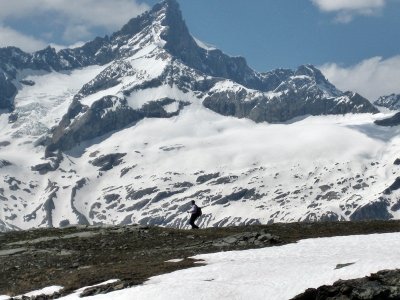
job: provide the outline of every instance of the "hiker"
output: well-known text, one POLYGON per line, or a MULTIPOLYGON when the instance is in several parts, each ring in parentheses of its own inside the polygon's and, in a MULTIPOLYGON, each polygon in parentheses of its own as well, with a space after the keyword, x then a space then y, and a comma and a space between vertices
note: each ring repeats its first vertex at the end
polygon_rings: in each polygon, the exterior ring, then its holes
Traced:
POLYGON ((191 201, 192 206, 190 210, 187 212, 191 214, 190 218, 189 223, 192 227, 192 229, 196 229, 200 228, 195 224, 196 219, 201 216, 202 212, 201 213, 201 208, 200 208, 196 205, 194 200, 191 201))

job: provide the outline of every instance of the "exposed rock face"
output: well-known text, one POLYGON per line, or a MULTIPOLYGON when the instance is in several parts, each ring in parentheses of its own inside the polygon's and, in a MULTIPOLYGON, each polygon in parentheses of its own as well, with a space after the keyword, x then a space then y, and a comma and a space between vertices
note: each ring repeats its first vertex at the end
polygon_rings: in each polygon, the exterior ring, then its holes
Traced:
POLYGON ((118 165, 122 163, 122 158, 127 154, 125 153, 114 153, 112 154, 104 155, 97 158, 90 163, 93 165, 99 167, 99 171, 107 171, 118 165))
POLYGON ((396 113, 395 115, 389 118, 384 119, 380 120, 376 120, 375 123, 375 124, 380 126, 391 127, 400 125, 400 113, 396 113))
POLYGON ((346 280, 340 280, 336 282, 331 286, 322 286, 316 289, 307 289, 304 293, 293 298, 293 300, 319 300, 328 299, 332 300, 357 299, 369 300, 388 299, 400 299, 400 270, 385 270, 360 279, 346 280))
POLYGON ((387 108, 393 110, 399 110, 400 108, 400 94, 390 94, 392 95, 383 96, 374 102, 375 105, 387 108))
POLYGON ((0 109, 7 109, 11 111, 12 110, 14 106, 13 102, 14 98, 17 93, 17 90, 15 86, 8 80, 7 75, 4 71, 2 71, 0 66, 0 92, 1 90, 0 97, 0 109))
POLYGON ((168 98, 151 102, 136 110, 131 108, 127 103, 125 99, 121 99, 114 96, 106 96, 94 103, 90 108, 83 106, 78 102, 73 104, 70 108, 68 113, 54 130, 51 140, 47 149, 49 153, 56 150, 67 150, 72 148, 81 142, 98 137, 100 137, 110 132, 121 129, 145 118, 168 118, 177 115, 182 108, 188 104, 183 102, 178 102, 179 107, 178 111, 170 113, 164 110, 164 106, 176 101, 168 98))
POLYGON ((397 177, 394 183, 387 188, 384 192, 385 195, 388 195, 392 193, 392 192, 397 190, 400 189, 400 177, 397 177))
POLYGON ((355 210, 350 217, 350 220, 354 221, 363 220, 387 220, 393 218, 393 216, 389 213, 388 209, 389 207, 389 203, 383 199, 379 200, 360 207, 355 210))
POLYGON ((290 75, 281 85, 270 93, 262 93, 254 91, 238 86, 232 85, 229 87, 212 90, 205 99, 203 103, 206 107, 218 113, 228 116, 234 116, 240 118, 248 118, 256 122, 268 122, 273 123, 280 122, 284 122, 299 116, 308 115, 322 115, 356 113, 377 113, 378 111, 369 101, 358 94, 349 92, 343 93, 339 91, 326 80, 320 71, 312 66, 300 66, 297 71, 293 72, 287 71, 290 75))
POLYGON ((282 242, 280 238, 269 233, 265 230, 255 233, 257 232, 247 232, 234 235, 230 236, 217 240, 213 242, 213 246, 218 247, 244 246, 248 246, 252 245, 257 246, 268 246, 280 244, 282 242))
POLYGON ((12 163, 6 160, 4 160, 0 159, 0 168, 5 168, 3 167, 11 166, 12 164, 12 163))
POLYGON ((63 159, 62 153, 59 150, 55 156, 53 152, 52 156, 48 157, 49 161, 45 163, 39 164, 31 167, 31 170, 37 172, 39 172, 39 174, 43 175, 53 171, 57 170, 61 163, 63 159))

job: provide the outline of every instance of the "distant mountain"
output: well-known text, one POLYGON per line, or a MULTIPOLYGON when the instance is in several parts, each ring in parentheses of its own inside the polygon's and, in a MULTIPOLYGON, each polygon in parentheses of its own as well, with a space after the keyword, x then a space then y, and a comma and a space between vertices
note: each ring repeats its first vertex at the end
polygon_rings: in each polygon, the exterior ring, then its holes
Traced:
POLYGON ((374 102, 375 105, 387 108, 393 110, 400 110, 400 94, 390 94, 392 95, 383 96, 374 102))
POLYGON ((103 38, 98 38, 78 48, 57 51, 49 48, 30 54, 13 47, 0 49, 0 108, 4 109, 0 115, 0 180, 5 184, 0 189, 0 200, 4 208, 0 212, 0 229, 22 228, 106 223, 125 224, 135 223, 182 227, 186 225, 188 201, 195 199, 205 208, 201 223, 205 226, 219 226, 297 221, 338 220, 397 217, 396 188, 384 193, 395 181, 397 152, 389 144, 394 134, 385 133, 386 140, 382 141, 373 123, 379 110, 367 100, 354 92, 342 92, 333 85, 313 65, 304 65, 294 70, 279 69, 264 73, 253 71, 244 58, 228 56, 218 49, 208 47, 191 36, 175 0, 165 0, 140 16, 129 21, 121 30, 103 38))
MULTIPOLYGON (((238 57, 230 57, 217 49, 210 50, 202 48, 190 34, 182 17, 176 0, 167 0, 157 5, 150 11, 130 21, 119 31, 109 37, 97 38, 81 47, 57 51, 50 47, 32 54, 26 53, 17 48, 11 47, 0 49, 0 84, 2 88, 0 95, 0 108, 12 109, 18 85, 26 83, 22 80, 17 81, 17 70, 27 69, 49 71, 67 71, 92 65, 104 65, 113 61, 113 77, 107 77, 107 74, 101 74, 102 78, 95 82, 97 90, 114 85, 129 72, 129 63, 125 60, 144 53, 162 56, 167 65, 157 79, 164 84, 169 75, 169 84, 173 83, 194 90, 211 93, 205 102, 207 107, 225 115, 230 115, 232 111, 225 111, 220 106, 232 106, 232 103, 216 103, 212 99, 231 92, 229 80, 246 88, 237 95, 234 107, 240 112, 232 114, 239 117, 248 117, 256 121, 281 122, 300 115, 309 114, 313 115, 373 112, 378 112, 366 99, 359 99, 355 105, 353 98, 339 91, 325 79, 321 72, 312 66, 300 66, 297 71, 285 70, 277 70, 266 73, 257 73, 248 66, 244 58, 238 57), (299 107, 287 114, 288 107, 278 107, 275 102, 284 102, 293 107, 293 98, 299 107), (173 73, 174 62, 178 62, 177 68, 186 69, 185 76, 173 73), (260 112, 254 117, 248 113, 255 105, 260 112), (253 89, 260 93, 248 97, 246 89, 253 89), (208 75, 211 78, 200 78, 208 75), (306 98, 309 103, 303 104, 306 98)), ((87 90, 82 92, 88 94, 87 90)))

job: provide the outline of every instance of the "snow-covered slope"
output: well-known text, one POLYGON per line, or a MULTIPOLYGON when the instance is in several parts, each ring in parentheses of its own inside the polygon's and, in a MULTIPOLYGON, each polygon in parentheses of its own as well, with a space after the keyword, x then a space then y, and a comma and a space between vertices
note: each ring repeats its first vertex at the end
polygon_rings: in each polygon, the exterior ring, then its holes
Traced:
POLYGON ((387 108, 391 110, 399 110, 400 108, 400 94, 390 94, 392 95, 383 96, 374 102, 375 105, 387 108))
POLYGON ((0 220, 5 228, 16 226, 20 228, 106 223, 120 224, 137 223, 182 227, 186 225, 188 201, 195 199, 203 208, 202 226, 219 226, 276 222, 378 218, 398 218, 396 160, 400 141, 397 127, 378 127, 373 120, 385 117, 366 99, 354 93, 338 91, 314 66, 301 66, 296 71, 280 69, 266 73, 258 73, 248 67, 243 58, 232 58, 215 49, 200 47, 188 32, 176 1, 167 0, 130 22, 110 37, 98 38, 80 48, 62 50, 51 55, 23 54, 14 49, 3 49, 2 64, 14 64, 8 69, 6 83, 14 86, 17 92, 12 101, 12 112, 0 114, 0 192, 0 220))

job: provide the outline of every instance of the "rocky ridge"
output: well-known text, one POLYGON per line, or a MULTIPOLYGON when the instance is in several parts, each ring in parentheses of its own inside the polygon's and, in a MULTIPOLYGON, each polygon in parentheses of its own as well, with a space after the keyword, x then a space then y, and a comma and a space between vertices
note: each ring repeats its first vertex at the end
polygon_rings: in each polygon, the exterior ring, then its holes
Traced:
POLYGON ((383 96, 378 99, 374 102, 375 105, 387 108, 391 110, 399 110, 400 108, 400 94, 390 94, 392 95, 383 96))

